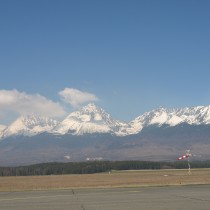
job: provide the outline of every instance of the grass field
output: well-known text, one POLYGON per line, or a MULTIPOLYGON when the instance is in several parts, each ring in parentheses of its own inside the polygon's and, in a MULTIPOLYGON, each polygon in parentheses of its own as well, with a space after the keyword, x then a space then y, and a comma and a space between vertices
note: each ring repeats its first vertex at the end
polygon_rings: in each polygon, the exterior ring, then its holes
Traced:
POLYGON ((201 184, 210 184, 210 169, 196 169, 192 170, 190 176, 187 170, 150 170, 128 171, 113 171, 110 173, 88 174, 80 175, 62 175, 40 176, 34 176, 0 177, 0 191, 17 191, 28 190, 65 189, 88 188, 100 188, 119 187, 152 186, 182 185, 201 184))

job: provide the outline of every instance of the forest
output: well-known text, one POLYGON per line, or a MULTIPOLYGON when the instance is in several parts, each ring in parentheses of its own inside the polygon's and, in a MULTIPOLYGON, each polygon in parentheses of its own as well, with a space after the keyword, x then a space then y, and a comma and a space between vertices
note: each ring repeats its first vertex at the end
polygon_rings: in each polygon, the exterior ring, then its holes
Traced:
MULTIPOLYGON (((110 172, 116 170, 150 170, 173 169, 188 169, 188 165, 187 161, 165 162, 140 161, 139 161, 91 161, 87 162, 79 162, 57 163, 59 162, 35 164, 27 166, 7 167, 0 167, 0 176, 23 176, 46 175, 53 175, 74 174, 90 174, 95 173, 110 172)), ((210 168, 210 161, 194 161, 190 163, 191 168, 210 168)))

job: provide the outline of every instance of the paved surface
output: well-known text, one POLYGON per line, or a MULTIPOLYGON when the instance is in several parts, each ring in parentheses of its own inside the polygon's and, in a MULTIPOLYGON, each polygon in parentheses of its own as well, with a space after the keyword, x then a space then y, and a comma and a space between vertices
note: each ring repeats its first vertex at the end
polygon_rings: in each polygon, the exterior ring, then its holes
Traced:
POLYGON ((94 189, 66 190, 44 191, 13 192, 0 192, 0 210, 33 210, 37 209, 46 210, 97 210, 139 210, 143 209, 150 210, 184 210, 188 209, 193 210, 210 210, 210 185, 198 185, 196 186, 178 186, 164 187, 128 188, 106 189, 94 189))

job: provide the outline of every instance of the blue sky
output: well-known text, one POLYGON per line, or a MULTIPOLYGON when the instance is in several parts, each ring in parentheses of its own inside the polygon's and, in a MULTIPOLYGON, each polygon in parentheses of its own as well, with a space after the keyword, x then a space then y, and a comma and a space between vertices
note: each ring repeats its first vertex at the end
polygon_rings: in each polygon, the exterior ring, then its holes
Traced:
POLYGON ((162 106, 168 108, 177 108, 189 106, 210 105, 210 1, 206 0, 110 0, 17 0, 0 0, 0 124, 8 123, 15 116, 33 111, 42 114, 54 117, 61 117, 87 103, 93 102, 104 109, 117 119, 129 121, 145 112, 162 106))

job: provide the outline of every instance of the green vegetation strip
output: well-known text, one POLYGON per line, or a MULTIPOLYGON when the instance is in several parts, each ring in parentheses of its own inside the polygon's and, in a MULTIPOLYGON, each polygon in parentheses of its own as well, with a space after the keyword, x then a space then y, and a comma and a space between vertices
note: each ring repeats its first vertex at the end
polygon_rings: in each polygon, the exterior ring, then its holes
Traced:
MULTIPOLYGON (((90 174, 97 173, 108 172, 116 170, 144 170, 167 169, 184 169, 188 168, 188 164, 184 161, 172 162, 161 162, 139 161, 97 161, 93 162, 80 162, 58 163, 47 163, 31 165, 27 166, 11 167, 0 167, 0 176, 24 176, 47 175, 53 175, 74 174, 90 174)), ((200 161, 198 162, 191 162, 191 168, 210 168, 210 161, 200 161)))

